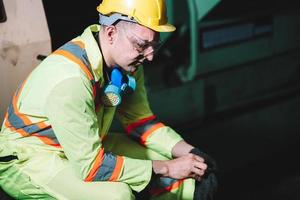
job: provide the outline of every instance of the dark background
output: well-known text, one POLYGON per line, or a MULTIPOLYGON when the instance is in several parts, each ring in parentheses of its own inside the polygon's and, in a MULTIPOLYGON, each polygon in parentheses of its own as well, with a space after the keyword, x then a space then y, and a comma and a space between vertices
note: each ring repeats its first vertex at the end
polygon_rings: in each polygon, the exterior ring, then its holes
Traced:
MULTIPOLYGON (((246 200, 261 200, 265 199, 280 200, 300 200, 299 144, 300 118, 300 96, 299 90, 293 90, 287 94, 277 96, 260 101, 254 101, 246 105, 219 112, 207 114, 201 120, 195 119, 191 115, 188 123, 173 126, 185 139, 208 153, 216 159, 220 166, 219 177, 219 189, 217 199, 246 200)), ((99 4, 98 0, 80 1, 71 1, 68 5, 66 1, 48 0, 43 0, 45 10, 51 37, 53 50, 80 34, 88 25, 97 23, 98 15, 96 8, 99 4)), ((299 8, 297 0, 287 0, 283 1, 261 0, 244 1, 238 0, 223 0, 204 20, 243 16, 248 13, 271 10, 275 11, 299 8)), ((271 70, 269 75, 264 78, 268 79, 273 75, 271 70)), ((1 200, 6 198, 0 196, 1 200)))

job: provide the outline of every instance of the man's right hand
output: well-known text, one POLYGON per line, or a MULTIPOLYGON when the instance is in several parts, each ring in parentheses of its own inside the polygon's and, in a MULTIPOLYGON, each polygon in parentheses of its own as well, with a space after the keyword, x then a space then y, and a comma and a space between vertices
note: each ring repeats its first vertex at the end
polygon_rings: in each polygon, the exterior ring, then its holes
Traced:
POLYGON ((197 155, 195 155, 191 153, 172 160, 161 161, 157 161, 157 160, 153 161, 153 169, 154 173, 162 176, 177 179, 191 178, 195 178, 196 180, 200 181, 201 177, 205 174, 205 170, 207 169, 207 165, 204 163, 204 159, 197 155))

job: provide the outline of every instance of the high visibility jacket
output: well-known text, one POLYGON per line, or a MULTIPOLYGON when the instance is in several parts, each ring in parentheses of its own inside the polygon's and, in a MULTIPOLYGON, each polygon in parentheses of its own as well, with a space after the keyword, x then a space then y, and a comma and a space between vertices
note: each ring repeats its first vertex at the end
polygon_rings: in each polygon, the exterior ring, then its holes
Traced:
POLYGON ((171 148, 182 139, 174 130, 158 121, 148 105, 142 65, 134 74, 137 84, 135 92, 131 95, 123 97, 122 104, 117 107, 104 107, 99 99, 102 89, 106 84, 103 75, 103 59, 98 45, 92 32, 98 32, 101 26, 93 25, 85 30, 82 35, 67 43, 47 57, 29 76, 18 89, 8 110, 1 131, 7 140, 13 141, 17 139, 20 145, 33 145, 44 150, 63 153, 69 161, 81 179, 87 181, 118 181, 128 183, 133 190, 140 191, 148 184, 152 173, 152 163, 148 160, 140 160, 114 154, 103 149, 102 142, 108 132, 115 114, 125 128, 127 134, 138 141, 143 145, 171 159, 171 148))

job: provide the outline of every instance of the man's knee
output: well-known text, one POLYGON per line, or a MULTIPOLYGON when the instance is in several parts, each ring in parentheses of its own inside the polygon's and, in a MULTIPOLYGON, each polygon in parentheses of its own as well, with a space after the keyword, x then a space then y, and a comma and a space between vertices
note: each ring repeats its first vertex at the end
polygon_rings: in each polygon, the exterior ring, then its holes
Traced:
POLYGON ((131 189, 128 185, 124 183, 121 183, 117 186, 119 187, 115 187, 113 192, 112 193, 112 199, 115 200, 133 200, 135 199, 131 189))

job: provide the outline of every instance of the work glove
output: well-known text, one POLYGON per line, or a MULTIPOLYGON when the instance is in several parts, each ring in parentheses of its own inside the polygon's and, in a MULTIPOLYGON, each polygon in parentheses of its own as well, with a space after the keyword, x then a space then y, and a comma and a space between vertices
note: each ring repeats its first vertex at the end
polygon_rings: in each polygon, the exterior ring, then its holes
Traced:
POLYGON ((200 181, 196 181, 195 186, 194 196, 193 200, 215 200, 216 198, 216 194, 218 185, 216 173, 217 173, 217 165, 214 159, 207 154, 203 152, 197 148, 193 148, 190 152, 203 158, 208 167, 204 175, 205 176, 202 176, 200 181))

